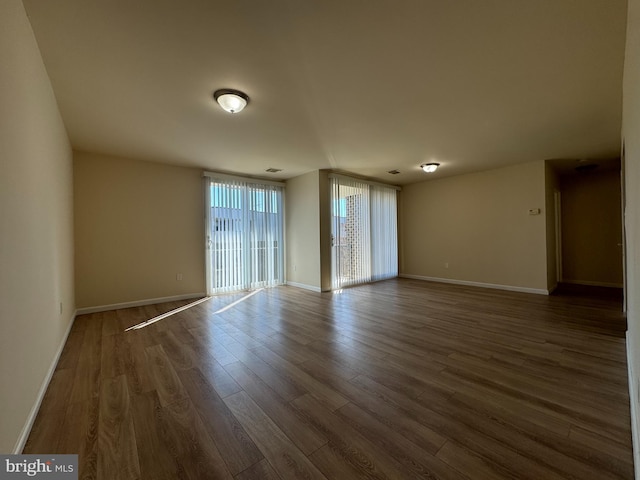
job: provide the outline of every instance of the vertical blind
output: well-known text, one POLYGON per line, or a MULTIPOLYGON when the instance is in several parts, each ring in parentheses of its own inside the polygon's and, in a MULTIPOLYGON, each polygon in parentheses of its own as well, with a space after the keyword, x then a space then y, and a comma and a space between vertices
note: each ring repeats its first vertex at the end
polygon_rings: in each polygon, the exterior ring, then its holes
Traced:
POLYGON ((207 294, 211 294, 273 286, 282 284, 284 280, 283 186, 273 183, 258 183, 252 180, 225 176, 205 176, 205 191, 207 212, 206 219, 207 249, 206 255, 207 285, 207 294))
POLYGON ((332 288, 336 289, 341 287, 394 277, 398 275, 397 234, 397 198, 396 188, 379 185, 348 177, 331 175, 330 180, 332 211, 332 288))
POLYGON ((332 212, 332 285, 334 289, 370 281, 371 277, 371 256, 369 198, 369 185, 358 180, 345 177, 330 177, 332 212))
POLYGON ((395 189, 374 185, 370 186, 371 208, 372 277, 374 281, 398 276, 398 254, 397 231, 397 193, 395 189))

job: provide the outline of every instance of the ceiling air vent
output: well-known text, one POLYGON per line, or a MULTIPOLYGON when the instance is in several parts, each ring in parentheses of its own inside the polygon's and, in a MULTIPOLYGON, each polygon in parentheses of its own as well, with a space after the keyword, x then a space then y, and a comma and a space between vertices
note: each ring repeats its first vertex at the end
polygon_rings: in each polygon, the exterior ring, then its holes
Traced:
POLYGON ((270 168, 266 169, 266 172, 272 173, 276 173, 282 171, 282 169, 273 168, 270 168))
POLYGON ((390 174, 395 175, 400 173, 400 171, 398 170, 391 170, 387 172, 390 174))

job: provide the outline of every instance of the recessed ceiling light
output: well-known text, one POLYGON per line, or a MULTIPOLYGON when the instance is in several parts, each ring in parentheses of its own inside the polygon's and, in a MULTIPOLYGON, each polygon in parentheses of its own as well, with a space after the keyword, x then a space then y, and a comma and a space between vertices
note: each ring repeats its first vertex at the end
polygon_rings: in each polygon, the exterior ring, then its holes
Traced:
POLYGON ((282 169, 273 168, 269 168, 264 171, 271 173, 276 173, 282 171, 282 169))
POLYGON ((231 89, 221 89, 214 92, 213 96, 222 109, 230 113, 238 113, 243 110, 249 101, 249 97, 244 93, 240 91, 231 89))
POLYGON ((386 173, 388 173, 394 175, 398 174, 401 172, 398 170, 391 170, 386 173))
POLYGON ((438 163, 427 163, 421 165, 422 170, 427 173, 431 173, 436 171, 440 164, 438 163))

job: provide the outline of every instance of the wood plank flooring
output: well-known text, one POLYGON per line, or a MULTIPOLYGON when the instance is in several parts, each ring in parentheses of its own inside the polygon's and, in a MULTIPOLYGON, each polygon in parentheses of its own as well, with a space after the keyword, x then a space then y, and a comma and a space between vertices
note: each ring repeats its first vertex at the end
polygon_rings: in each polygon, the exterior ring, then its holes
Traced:
POLYGON ((264 290, 243 299, 245 293, 217 297, 138 330, 124 331, 130 326, 181 306, 184 302, 118 310, 77 317, 23 453, 78 453, 81 479, 405 479, 633 479, 624 331, 626 326, 618 296, 582 295, 575 289, 561 295, 544 296, 399 279, 329 293, 316 293, 287 286, 264 290))

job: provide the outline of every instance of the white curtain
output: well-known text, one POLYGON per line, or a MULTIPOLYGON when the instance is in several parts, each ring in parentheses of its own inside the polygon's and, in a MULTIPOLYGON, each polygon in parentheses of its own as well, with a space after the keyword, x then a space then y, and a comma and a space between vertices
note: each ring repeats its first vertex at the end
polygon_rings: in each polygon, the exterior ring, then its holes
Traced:
POLYGON ((275 184, 262 184, 252 180, 226 176, 205 176, 205 191, 207 216, 206 220, 207 246, 207 295, 219 293, 273 286, 284 283, 284 235, 283 186, 275 184))
POLYGON ((330 193, 332 213, 332 288, 336 289, 346 286, 394 277, 398 275, 396 189, 344 176, 330 175, 330 193))
POLYGON ((398 276, 397 214, 397 193, 395 189, 372 185, 370 190, 371 206, 371 220, 372 277, 374 281, 398 276))
POLYGON ((369 200, 369 186, 361 181, 344 177, 330 177, 332 210, 332 287, 336 289, 345 286, 367 282, 371 279, 371 265, 370 258, 371 254, 369 200))

